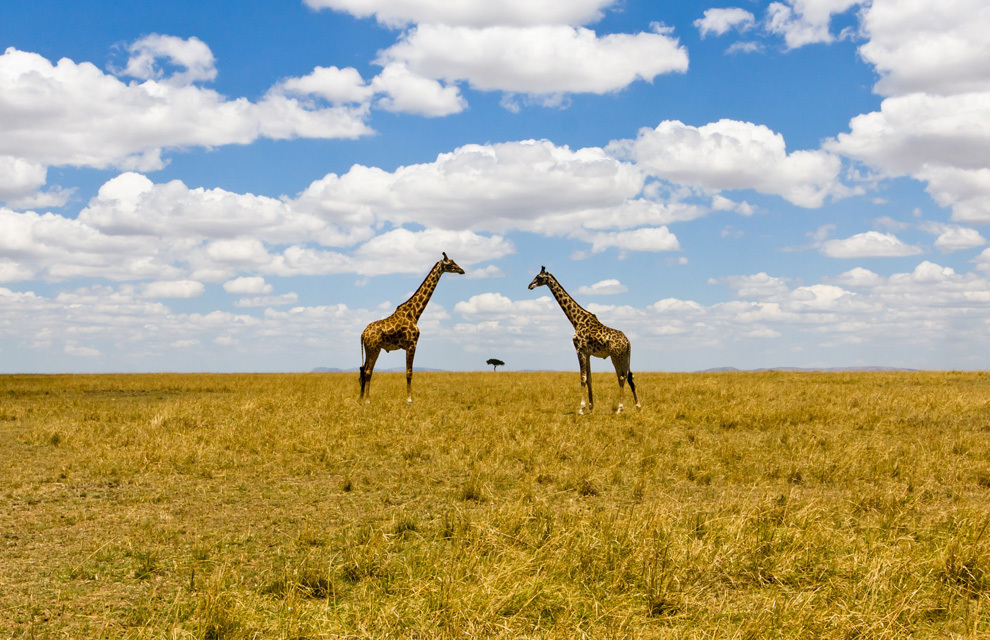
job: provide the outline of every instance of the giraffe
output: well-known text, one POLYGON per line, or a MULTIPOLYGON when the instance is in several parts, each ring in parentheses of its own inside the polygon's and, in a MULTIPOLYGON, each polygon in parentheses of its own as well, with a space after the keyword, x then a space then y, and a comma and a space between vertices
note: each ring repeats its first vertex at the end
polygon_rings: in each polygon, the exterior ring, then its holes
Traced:
POLYGON ((619 389, 619 402, 616 414, 623 411, 623 400, 624 384, 627 378, 637 409, 642 409, 638 399, 630 365, 631 344, 623 332, 603 325, 594 314, 584 309, 564 290, 555 277, 542 267, 541 271, 528 286, 530 290, 540 286, 548 286, 561 308, 575 329, 573 340, 579 362, 582 388, 582 399, 578 414, 584 414, 585 407, 584 394, 585 386, 587 391, 587 409, 590 413, 593 408, 592 379, 590 367, 590 357, 611 358, 618 379, 619 389))
POLYGON ((399 349, 406 350, 407 403, 412 403, 411 384, 413 362, 417 343, 420 333, 417 323, 432 295, 442 274, 447 272, 462 274, 466 273, 454 261, 449 259, 444 251, 442 260, 435 264, 415 293, 405 302, 399 305, 393 314, 386 318, 373 322, 366 327, 361 335, 361 347, 364 360, 360 368, 360 397, 369 403, 371 381, 373 370, 382 349, 388 352, 399 349))

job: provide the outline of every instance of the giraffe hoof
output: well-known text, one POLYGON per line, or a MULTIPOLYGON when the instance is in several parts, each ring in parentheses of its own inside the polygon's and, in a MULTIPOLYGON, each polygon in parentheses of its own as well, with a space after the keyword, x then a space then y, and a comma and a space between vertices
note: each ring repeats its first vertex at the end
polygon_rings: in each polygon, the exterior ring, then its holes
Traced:
POLYGON ((623 410, 623 405, 620 404, 617 409, 616 412, 616 414, 621 414, 623 410))
POLYGON ((641 410, 642 408, 640 404, 638 402, 635 406, 637 410, 641 410))
POLYGON ((412 404, 413 402, 412 398, 410 397, 411 398, 407 398, 407 404, 412 404))

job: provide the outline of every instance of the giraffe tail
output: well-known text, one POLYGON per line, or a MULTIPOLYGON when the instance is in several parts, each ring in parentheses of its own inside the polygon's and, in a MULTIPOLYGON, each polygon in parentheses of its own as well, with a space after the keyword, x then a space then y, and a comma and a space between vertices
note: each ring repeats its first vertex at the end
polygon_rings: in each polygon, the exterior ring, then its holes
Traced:
POLYGON ((627 372, 627 379, 630 389, 635 396, 635 385, 633 377, 633 373, 631 370, 627 372))

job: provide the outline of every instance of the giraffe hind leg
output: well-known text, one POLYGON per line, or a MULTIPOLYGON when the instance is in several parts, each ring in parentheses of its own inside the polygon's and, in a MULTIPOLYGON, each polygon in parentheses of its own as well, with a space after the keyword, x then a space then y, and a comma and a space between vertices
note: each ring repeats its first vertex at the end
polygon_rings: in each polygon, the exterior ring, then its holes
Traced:
POLYGON ((633 373, 630 369, 627 375, 630 389, 632 393, 635 402, 635 406, 637 410, 641 410, 641 405, 638 399, 635 386, 633 373))
POLYGON ((360 342, 361 350, 361 357, 362 361, 359 367, 359 376, 360 394, 359 399, 364 399, 366 382, 365 361, 366 357, 365 352, 366 352, 364 338, 362 335, 360 342))
POLYGON ((586 374, 587 386, 588 404, 587 408, 589 413, 593 411, 593 403, 592 374, 590 365, 591 357, 589 354, 584 354, 584 366, 586 374))
POLYGON ((612 356, 613 365, 614 365, 618 381, 619 389, 619 396, 618 407, 616 413, 622 413, 624 406, 624 386, 627 379, 635 401, 638 410, 640 407, 636 393, 633 379, 633 375, 629 367, 629 359, 628 354, 619 355, 617 354, 612 356))

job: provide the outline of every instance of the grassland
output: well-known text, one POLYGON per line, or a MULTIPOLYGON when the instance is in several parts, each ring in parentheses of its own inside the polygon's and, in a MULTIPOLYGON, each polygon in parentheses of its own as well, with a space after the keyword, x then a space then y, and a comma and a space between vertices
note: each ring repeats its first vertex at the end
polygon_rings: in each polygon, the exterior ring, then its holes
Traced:
POLYGON ((0 637, 31 638, 913 638, 988 637, 990 627, 990 375, 983 373, 887 373, 637 374, 643 411, 610 415, 617 394, 613 375, 596 377, 596 414, 578 417, 577 374, 417 373, 414 406, 405 406, 403 375, 377 375, 372 405, 358 404, 356 375, 283 375, 0 376, 0 637))

